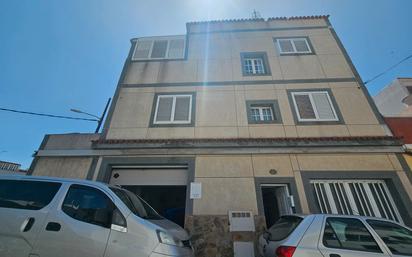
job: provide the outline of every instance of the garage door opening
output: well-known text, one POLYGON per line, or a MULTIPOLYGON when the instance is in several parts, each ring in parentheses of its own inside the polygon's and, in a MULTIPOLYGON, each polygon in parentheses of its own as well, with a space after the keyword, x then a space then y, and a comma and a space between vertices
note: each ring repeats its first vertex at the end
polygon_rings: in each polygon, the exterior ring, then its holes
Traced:
POLYGON ((188 179, 187 170, 187 166, 158 166, 130 167, 121 166, 113 168, 110 181, 110 184, 118 185, 138 195, 152 206, 159 214, 168 219, 183 227, 184 223, 186 206, 186 194, 188 179))
POLYGON ((186 186, 124 186, 122 187, 138 195, 151 205, 159 214, 166 218, 183 227, 184 225, 186 194, 186 186))
POLYGON ((288 186, 283 184, 263 184, 261 186, 263 202, 264 211, 266 223, 267 228, 270 228, 282 215, 293 214, 294 210, 293 198, 290 196, 288 186))

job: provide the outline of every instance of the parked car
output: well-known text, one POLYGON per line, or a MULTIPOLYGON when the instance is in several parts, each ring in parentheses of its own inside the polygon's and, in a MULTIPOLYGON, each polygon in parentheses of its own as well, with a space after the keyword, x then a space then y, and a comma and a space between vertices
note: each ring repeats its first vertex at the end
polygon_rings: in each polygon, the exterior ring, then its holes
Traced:
POLYGON ((15 176, 0 176, 0 257, 69 257, 86 256, 90 257, 139 256, 159 257, 164 256, 193 256, 188 234, 184 229, 158 215, 146 202, 127 190, 98 182, 45 177, 15 176))
POLYGON ((371 217, 318 214, 312 215, 291 215, 283 216, 259 238, 258 249, 260 255, 266 257, 367 257, 412 256, 412 230, 398 223, 388 220, 371 217))

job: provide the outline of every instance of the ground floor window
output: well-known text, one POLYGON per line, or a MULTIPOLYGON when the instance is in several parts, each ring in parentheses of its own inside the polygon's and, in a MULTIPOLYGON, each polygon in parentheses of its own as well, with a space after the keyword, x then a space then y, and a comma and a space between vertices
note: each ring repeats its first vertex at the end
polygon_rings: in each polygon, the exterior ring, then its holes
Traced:
POLYGON ((358 215, 379 217, 393 220, 398 222, 402 222, 401 217, 388 188, 384 180, 312 180, 311 183, 312 190, 321 213, 336 214, 358 215))

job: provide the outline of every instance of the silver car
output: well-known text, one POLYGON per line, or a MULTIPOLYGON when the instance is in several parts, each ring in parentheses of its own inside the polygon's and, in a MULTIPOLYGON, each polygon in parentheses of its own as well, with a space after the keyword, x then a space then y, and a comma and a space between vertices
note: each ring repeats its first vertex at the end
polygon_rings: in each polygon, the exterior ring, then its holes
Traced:
POLYGON ((388 220, 371 217, 318 214, 312 215, 291 215, 283 216, 259 238, 258 247, 259 254, 264 257, 364 257, 383 257, 412 256, 412 230, 398 223, 388 220))
POLYGON ((44 177, 16 176, 0 176, 0 257, 75 257, 79 256, 98 257, 113 257, 117 256, 134 257, 138 256, 157 257, 175 256, 184 257, 192 257, 193 253, 188 234, 184 229, 160 216, 144 201, 134 194, 124 189, 97 182, 44 177))

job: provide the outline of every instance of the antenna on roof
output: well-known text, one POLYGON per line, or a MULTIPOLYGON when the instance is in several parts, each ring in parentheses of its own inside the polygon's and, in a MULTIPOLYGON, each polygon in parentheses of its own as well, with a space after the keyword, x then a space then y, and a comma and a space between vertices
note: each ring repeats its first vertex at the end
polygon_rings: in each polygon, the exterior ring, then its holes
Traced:
POLYGON ((252 13, 252 19, 258 19, 262 18, 259 12, 254 9, 252 13))

